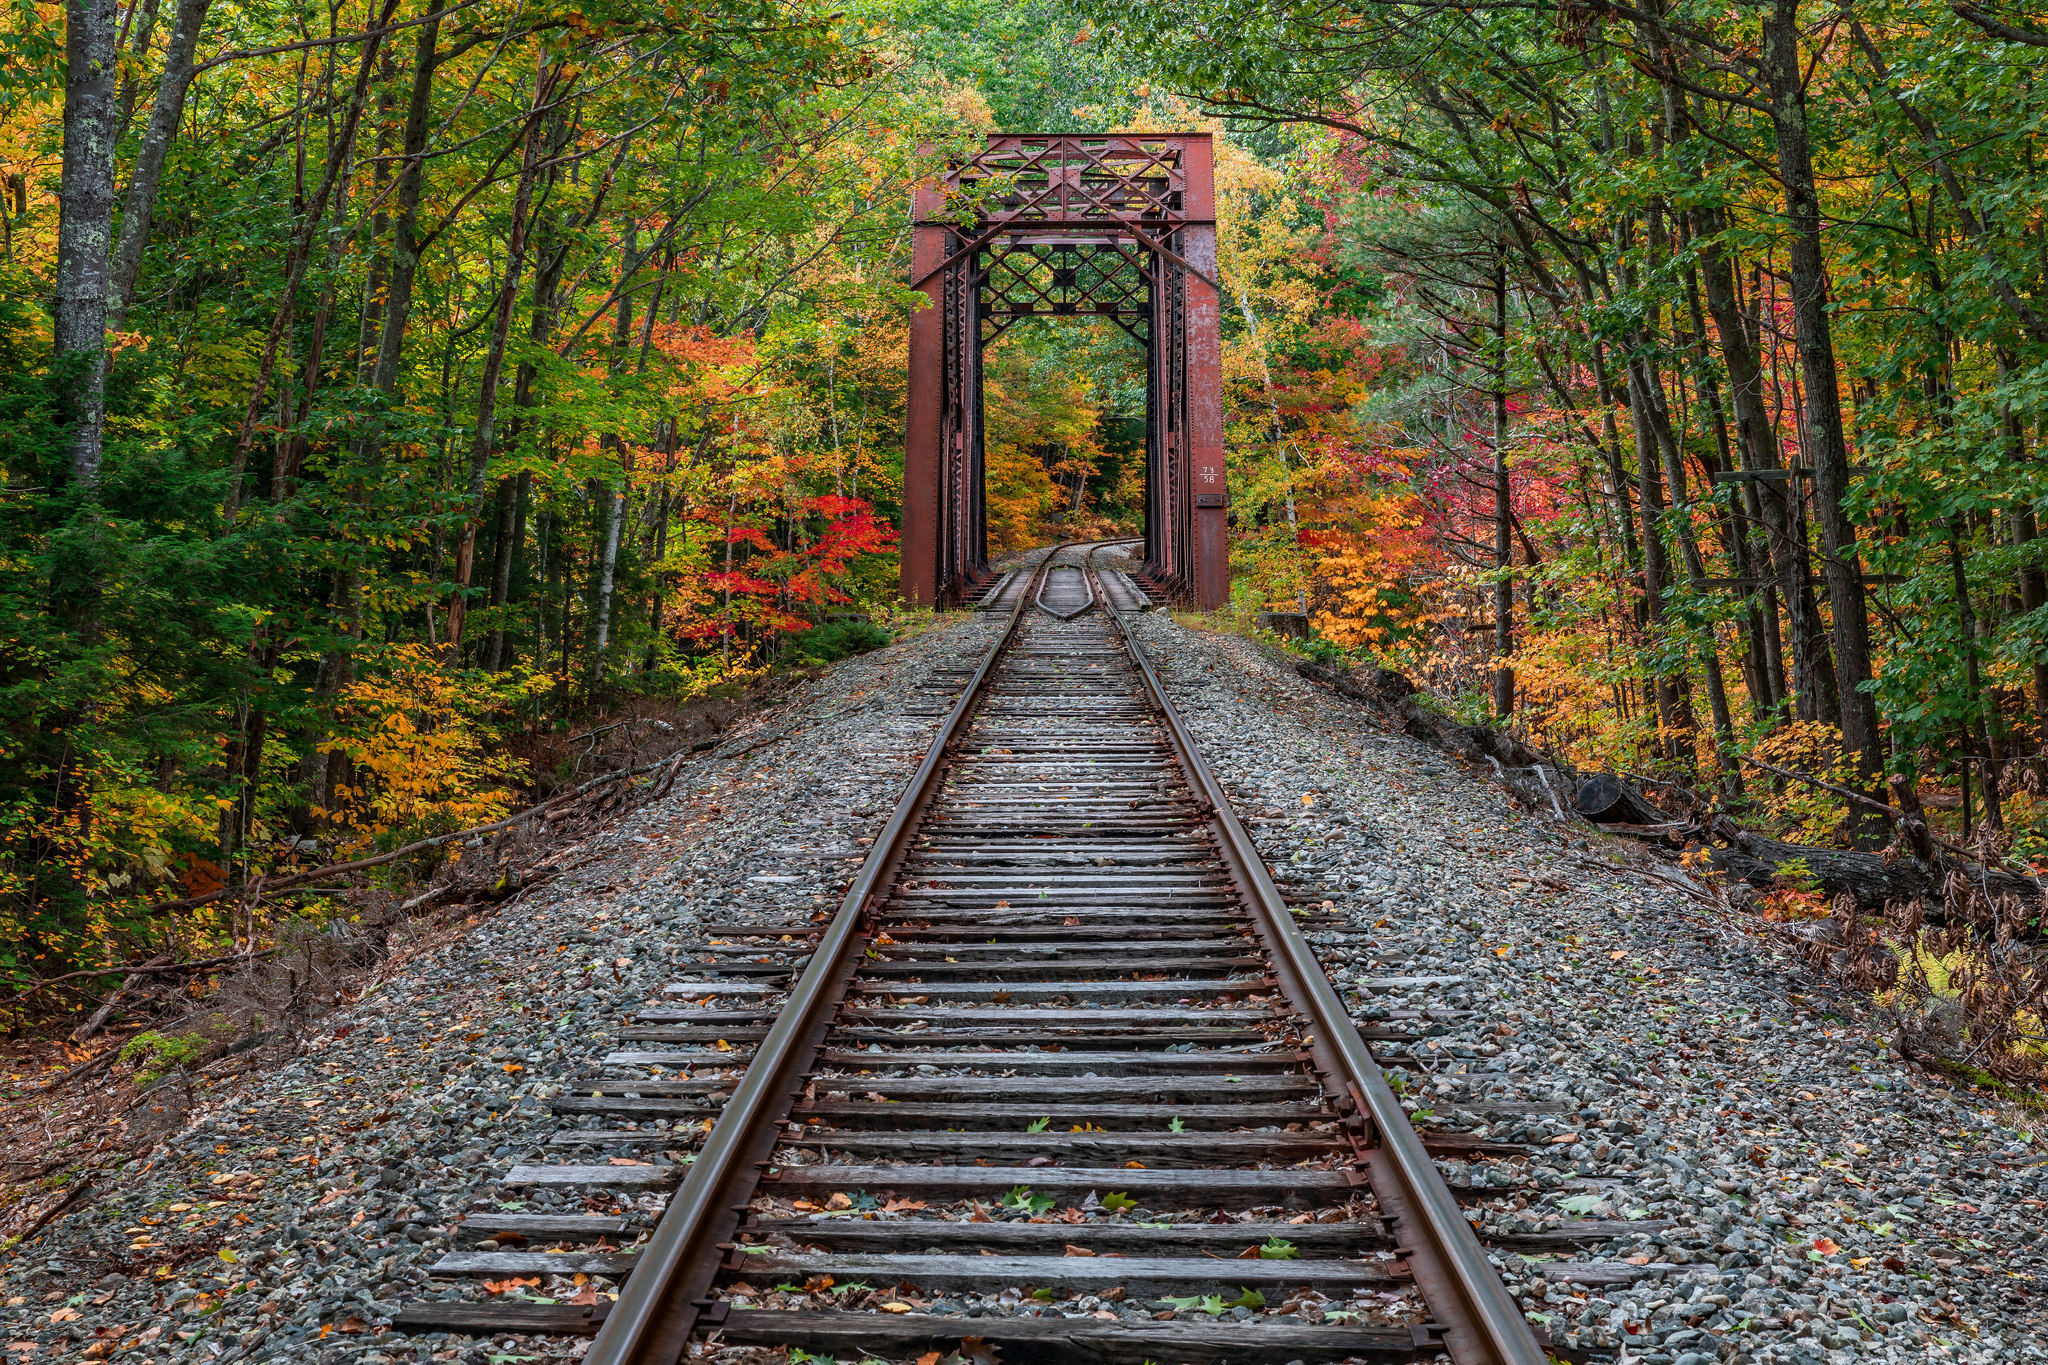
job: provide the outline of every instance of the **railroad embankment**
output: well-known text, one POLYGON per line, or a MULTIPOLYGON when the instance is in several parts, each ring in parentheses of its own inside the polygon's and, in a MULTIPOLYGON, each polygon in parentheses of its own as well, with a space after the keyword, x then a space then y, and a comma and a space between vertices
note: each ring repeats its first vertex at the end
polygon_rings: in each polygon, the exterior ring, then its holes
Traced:
MULTIPOLYGON (((2040 1235, 2048 1202, 2048 1147, 2035 1117, 1959 1089, 1888 1051, 1889 1027, 1825 983, 1691 879, 1588 827, 1518 810, 1501 789, 1398 730, 1398 719, 1331 695, 1240 636, 1192 632, 1149 617, 1138 628, 1279 878, 1298 899, 1329 902, 1378 934, 1324 959, 1338 979, 1408 973, 1420 1002, 1432 977, 1461 976, 1452 999, 1476 1011, 1432 1038, 1408 1103, 1419 1125, 1538 1144, 1540 1178, 1573 1192, 1482 1214, 1485 1231, 1536 1230, 1563 1214, 1641 1222, 1605 1253, 1633 1283, 1559 1284, 1535 1261, 1509 1269, 1560 1345, 1628 1346, 1631 1359, 1701 1365, 1717 1361, 2039 1360, 2048 1357, 2040 1235), (1460 1113, 1461 1103, 1528 1103, 1527 1117, 1483 1124, 1460 1113)), ((1357 998, 1361 1019, 1410 1002, 1391 990, 1357 998)))
MULTIPOLYGON (((1375 712, 1314 686, 1243 638, 1194 632, 1150 613, 1135 628, 1287 891, 1348 921, 1345 931, 1317 930, 1328 966, 1363 1021, 1418 1006, 1454 1006, 1422 1041, 1388 1047, 1419 1130, 1523 1146, 1517 1194, 1469 1210, 1492 1240, 1535 1246, 1560 1219, 1611 1218, 1617 1237, 1593 1251, 1499 1257, 1511 1285, 1566 1352, 1665 1364, 2046 1359, 2037 1239, 2048 1197, 2048 1157, 2015 1118, 1887 1053, 1883 1030, 1673 869, 1641 866, 1588 827, 1530 813, 1375 712)), ((303 1361, 334 1365, 575 1355, 579 1341, 530 1339, 511 1351, 455 1337, 391 1332, 399 1304, 441 1292, 427 1272, 478 1215, 609 1214, 627 1238, 648 1223, 698 1136, 678 1122, 602 1193, 524 1184, 514 1168, 574 1158, 552 1104, 610 1045, 624 1012, 653 1000, 708 924, 786 919, 832 908, 994 626, 962 614, 921 636, 835 667, 683 770, 670 796, 591 838, 553 882, 395 957, 320 1036, 230 1084, 197 1078, 180 1121, 10 1256, 0 1287, 12 1360, 303 1361)), ((460 1292, 588 1301, 616 1286, 575 1275, 463 1285, 460 1292)))

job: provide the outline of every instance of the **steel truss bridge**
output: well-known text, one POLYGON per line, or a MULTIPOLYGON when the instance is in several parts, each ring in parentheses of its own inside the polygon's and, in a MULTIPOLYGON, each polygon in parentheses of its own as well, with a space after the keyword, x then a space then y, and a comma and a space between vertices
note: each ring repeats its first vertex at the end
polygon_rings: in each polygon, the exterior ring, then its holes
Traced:
POLYGON ((910 324, 901 586, 905 600, 942 607, 974 601, 995 579, 987 563, 982 366, 985 348, 1023 317, 1094 316, 1110 319, 1143 347, 1147 358, 1145 557, 1141 578, 1167 599, 1205 608, 1221 605, 1229 595, 1212 143, 1207 133, 992 135, 986 148, 914 194, 912 285, 931 299, 910 324))

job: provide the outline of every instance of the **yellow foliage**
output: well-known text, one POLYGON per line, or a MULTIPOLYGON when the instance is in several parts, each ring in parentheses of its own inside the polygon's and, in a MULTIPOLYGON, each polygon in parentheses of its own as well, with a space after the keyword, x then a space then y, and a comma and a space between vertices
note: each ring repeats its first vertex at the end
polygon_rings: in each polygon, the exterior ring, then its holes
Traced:
MULTIPOLYGON (((1846 758, 1840 728, 1815 721, 1794 721, 1762 738, 1754 747, 1757 758, 1840 785, 1853 785, 1858 779, 1852 763, 1846 758)), ((1753 783, 1751 793, 1789 827, 1780 837, 1789 842, 1827 842, 1848 814, 1846 800, 1806 783, 1784 782, 1776 790, 1764 783, 1753 783)))
POLYGON ((1068 371, 1033 367, 1031 354, 1022 346, 992 348, 984 362, 985 493, 990 551, 1015 550, 1043 538, 1048 517, 1067 508, 1070 489, 1083 489, 1104 455, 1096 433, 1100 413, 1088 376, 1068 371))
MULTIPOLYGON (((512 784, 523 775, 523 763, 509 755, 492 752, 492 715, 511 696, 441 667, 426 646, 398 646, 384 654, 374 672, 356 681, 341 697, 335 720, 336 737, 328 750, 349 760, 352 782, 336 786, 337 808, 321 812, 341 827, 337 843, 357 850, 395 835, 398 841, 461 829, 501 818, 513 808, 512 784)), ((546 686, 545 678, 513 682, 513 692, 546 686)))
POLYGON ((1376 649, 1389 645, 1401 628, 1418 622, 1426 610, 1410 579, 1423 560, 1424 543, 1412 534, 1423 522, 1414 498, 1399 490, 1367 490, 1342 499, 1328 499, 1322 510, 1330 527, 1313 536, 1315 596, 1313 624, 1318 635, 1347 650, 1376 649))

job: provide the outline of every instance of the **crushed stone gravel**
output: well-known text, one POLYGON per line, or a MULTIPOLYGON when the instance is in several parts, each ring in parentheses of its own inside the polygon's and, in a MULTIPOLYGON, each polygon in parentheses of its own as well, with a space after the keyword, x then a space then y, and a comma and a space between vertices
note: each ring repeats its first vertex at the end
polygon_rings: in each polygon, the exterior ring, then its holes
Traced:
POLYGON ((2033 1361, 2048 1359, 2040 1226, 2048 1198, 2048 1153, 2029 1121, 1890 1054, 1886 1030, 1861 1003, 1809 975, 1675 868, 1653 868, 1590 826, 1517 809, 1504 791, 1394 728, 1392 720, 1301 679, 1288 660, 1241 636, 1193 631, 1153 614, 1135 628, 1284 887, 1343 913, 1351 931, 1313 937, 1338 982, 1404 977, 1429 984, 1348 993, 1359 1019, 1384 1018, 1392 1009, 1451 1006, 1416 1053, 1403 1101, 1421 1126, 1541 1145, 1539 1160, 1442 1164, 1455 1183, 1514 1183, 1519 1189, 1473 1212, 1487 1232, 1535 1231, 1571 1216, 1637 1221, 1643 1228, 1590 1254, 1609 1264, 1603 1283, 1576 1283, 1544 1273, 1553 1261, 1587 1262, 1584 1250, 1550 1258, 1498 1257, 1514 1291, 1559 1346, 1657 1365, 1751 1362, 2033 1361))
MULTIPOLYGON (((564 1161, 547 1140, 566 1126, 548 1103, 609 1050, 621 1020, 678 975, 671 963, 705 920, 807 918, 841 891, 987 643, 995 623, 964 615, 888 648, 835 665, 685 768, 669 799, 639 810, 588 841, 570 871, 437 949, 391 961, 359 999, 322 1022, 327 1032, 250 1083, 194 1096, 188 1127, 118 1174, 106 1196, 58 1220, 15 1254, 0 1279, 0 1317, 14 1365, 65 1357, 133 1362, 352 1361, 487 1359, 477 1343, 436 1333, 415 1342, 387 1329, 402 1300, 485 1296, 479 1283, 430 1280, 426 1269, 453 1245, 457 1221, 484 1212, 616 1213, 643 1231, 663 1203, 659 1190, 589 1186, 562 1190, 508 1185, 515 1164, 564 1161)), ((615 1288, 598 1280, 519 1286, 537 1297, 615 1288)), ((581 1341, 533 1339, 521 1353, 579 1354, 581 1341)), ((670 1157, 697 1140, 679 1124, 670 1157)))

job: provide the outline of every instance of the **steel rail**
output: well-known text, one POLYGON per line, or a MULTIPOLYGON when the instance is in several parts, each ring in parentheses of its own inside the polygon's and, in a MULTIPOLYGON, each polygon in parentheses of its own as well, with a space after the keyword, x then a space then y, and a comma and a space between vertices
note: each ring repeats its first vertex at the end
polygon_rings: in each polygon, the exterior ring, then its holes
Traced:
POLYGON ((1066 612, 1045 602, 1045 594, 1052 584, 1052 574, 1048 571, 1036 579, 1036 592, 1033 598, 1033 605, 1048 616, 1061 621, 1073 621, 1096 604, 1093 592, 1093 577, 1084 570, 1076 570, 1083 573, 1083 585, 1090 590, 1089 599, 1080 606, 1066 612))
POLYGON ((861 957, 862 923, 870 904, 886 893, 947 767, 947 750, 959 736, 1000 656, 1012 642, 1038 582, 1060 551, 1080 542, 1063 542, 1046 553, 1002 630, 947 716, 779 1013, 703 1144, 584 1356, 582 1365, 676 1365, 711 1300, 707 1296, 779 1134, 779 1120, 797 1094, 861 957))
POLYGON ((1369 1180, 1384 1217, 1398 1229, 1414 1280, 1441 1327, 1443 1347, 1458 1365, 1545 1365, 1548 1358, 1450 1193, 1307 941, 1301 934, 1252 839, 1234 814, 1228 794, 1210 771, 1195 738, 1171 702, 1160 677, 1120 611, 1109 611, 1142 677, 1151 702, 1211 824, 1219 849, 1257 917, 1256 929, 1270 954, 1284 997, 1305 1015, 1314 1031, 1308 1045, 1325 1077, 1343 1086, 1371 1124, 1378 1142, 1364 1153, 1369 1180))

